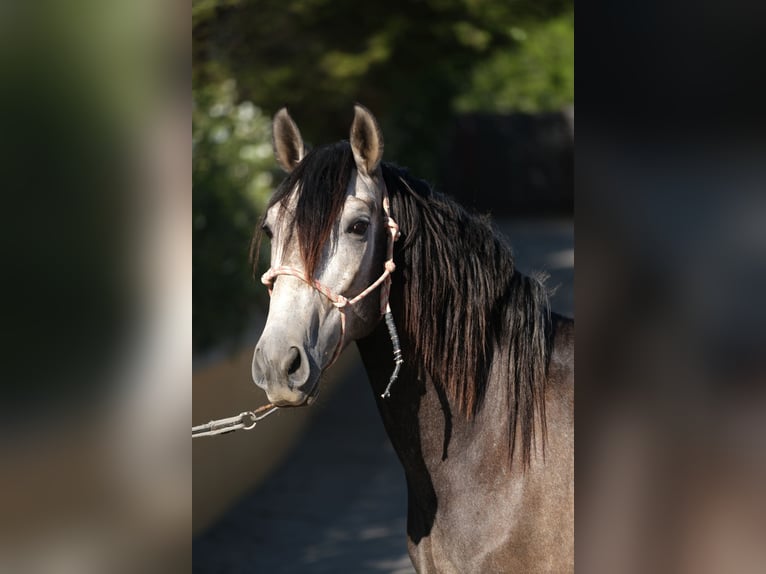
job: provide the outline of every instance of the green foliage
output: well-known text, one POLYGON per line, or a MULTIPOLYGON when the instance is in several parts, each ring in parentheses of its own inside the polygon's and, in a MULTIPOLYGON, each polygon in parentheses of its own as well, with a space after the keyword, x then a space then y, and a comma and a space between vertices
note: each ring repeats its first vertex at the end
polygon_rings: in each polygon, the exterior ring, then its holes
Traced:
MULTIPOLYGON (((199 10, 194 27, 195 81, 236 77, 242 96, 257 103, 270 115, 283 105, 289 107, 309 143, 345 138, 352 115, 352 103, 358 100, 374 110, 386 135, 387 151, 426 178, 436 180, 440 172, 436 159, 442 154, 451 129, 456 99, 473 86, 474 69, 501 54, 510 53, 523 46, 510 32, 513 28, 532 31, 539 25, 571 11, 571 0, 388 0, 384 2, 361 2, 354 0, 242 0, 216 0, 214 9, 199 10)), ((527 81, 518 74, 513 78, 516 84, 527 81)))
POLYGON ((516 48, 496 52, 490 59, 477 65, 473 72, 470 87, 455 99, 456 109, 461 112, 478 111, 506 112, 513 111, 537 112, 557 109, 574 102, 574 15, 571 11, 556 18, 525 28, 512 26, 507 33, 519 44, 516 48))
POLYGON ((194 169, 195 349, 200 349, 240 330, 263 291, 251 278, 247 255, 249 237, 272 186, 278 179, 271 156, 268 118, 282 106, 288 106, 309 145, 347 138, 355 101, 373 109, 386 137, 386 158, 407 165, 420 176, 439 184, 440 160, 449 144, 455 113, 466 111, 550 110, 573 101, 573 12, 571 0, 388 0, 384 2, 362 2, 356 0, 193 0, 194 169))
POLYGON ((193 129, 193 199, 194 347, 198 350, 239 333, 251 317, 254 307, 263 296, 263 291, 252 278, 248 254, 254 227, 270 196, 276 168, 271 149, 270 122, 257 107, 248 101, 238 102, 235 81, 230 80, 202 87, 194 92, 193 129))

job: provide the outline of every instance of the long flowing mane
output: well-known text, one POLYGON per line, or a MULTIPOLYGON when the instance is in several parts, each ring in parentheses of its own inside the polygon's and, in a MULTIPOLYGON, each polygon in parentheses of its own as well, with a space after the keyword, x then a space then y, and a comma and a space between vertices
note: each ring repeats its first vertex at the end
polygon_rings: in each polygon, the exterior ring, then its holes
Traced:
MULTIPOLYGON (((443 388, 453 408, 470 420, 480 409, 490 375, 508 381, 509 445, 511 459, 514 453, 517 433, 521 433, 522 460, 524 465, 529 463, 537 416, 545 435, 545 411, 544 394, 550 348, 550 316, 547 293, 540 280, 516 272, 510 248, 493 230, 487 218, 470 214, 454 201, 431 189, 427 183, 413 177, 404 169, 385 162, 381 167, 391 202, 391 210, 403 233, 394 255, 398 271, 393 275, 394 287, 402 290, 404 324, 399 327, 413 348, 406 354, 415 368, 425 368, 435 383, 443 388)), ((305 268, 312 275, 323 249, 340 214, 354 164, 350 146, 346 141, 312 150, 278 188, 270 203, 270 207, 297 193, 290 234, 296 231, 305 268)))
POLYGON ((457 203, 435 191, 424 181, 414 178, 404 169, 384 163, 383 174, 391 198, 393 215, 403 231, 404 240, 396 253, 398 269, 402 270, 405 324, 403 329, 414 343, 416 356, 436 383, 443 387, 452 405, 470 419, 480 408, 492 369, 499 380, 508 380, 509 448, 513 457, 517 431, 521 433, 522 461, 529 463, 535 416, 539 416, 543 435, 545 431, 544 391, 550 347, 550 317, 547 292, 539 279, 525 276, 515 270, 511 249, 493 230, 487 217, 470 214, 457 203))

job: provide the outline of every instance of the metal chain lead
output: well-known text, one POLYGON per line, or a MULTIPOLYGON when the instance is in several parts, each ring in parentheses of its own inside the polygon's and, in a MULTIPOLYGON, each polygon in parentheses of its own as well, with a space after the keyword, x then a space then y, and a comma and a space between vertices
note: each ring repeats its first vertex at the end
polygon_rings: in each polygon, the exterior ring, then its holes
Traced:
POLYGON ((250 430, 256 426, 256 423, 276 411, 279 407, 269 404, 258 408, 254 411, 245 411, 235 416, 211 421, 205 424, 192 427, 192 438, 224 434, 238 430, 250 430))
MULTIPOLYGON (((192 427, 192 438, 221 435, 240 430, 250 430, 255 427, 257 423, 280 408, 268 403, 254 411, 245 411, 235 416, 226 418, 209 421, 208 423, 192 427)), ((403 361, 400 343, 390 306, 387 305, 384 317, 392 344, 395 367, 384 392, 380 395, 383 399, 390 397, 390 391, 393 384, 397 379, 403 361)))

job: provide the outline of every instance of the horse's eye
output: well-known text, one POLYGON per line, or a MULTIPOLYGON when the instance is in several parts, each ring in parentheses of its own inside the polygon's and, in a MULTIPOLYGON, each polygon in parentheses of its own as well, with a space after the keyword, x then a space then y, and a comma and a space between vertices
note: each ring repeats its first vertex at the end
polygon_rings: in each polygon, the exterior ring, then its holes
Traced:
POLYGON ((267 224, 264 224, 261 228, 265 236, 270 240, 273 238, 273 234, 271 230, 267 224))
POLYGON ((349 233, 360 236, 364 235, 369 226, 369 222, 364 220, 359 220, 352 225, 349 229, 349 233))

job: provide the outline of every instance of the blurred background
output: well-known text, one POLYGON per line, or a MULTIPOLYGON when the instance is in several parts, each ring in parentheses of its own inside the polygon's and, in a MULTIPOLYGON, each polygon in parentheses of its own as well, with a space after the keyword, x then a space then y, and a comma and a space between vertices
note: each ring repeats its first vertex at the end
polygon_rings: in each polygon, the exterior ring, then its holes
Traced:
POLYGON ((0 566, 2 572, 54 573, 185 572, 190 571, 191 449, 188 433, 191 407, 191 212, 189 7, 180 2, 43 0, 0 2, 0 141, 2 300, 0 315, 0 566))
MULTIPOLYGON (((275 164, 271 146, 271 116, 286 105, 310 147, 347 139, 355 101, 367 106, 379 120, 385 140, 385 160, 402 165, 474 211, 491 214, 498 231, 507 236, 523 272, 548 271, 555 310, 574 314, 573 281, 574 6, 570 0, 514 1, 429 0, 381 2, 290 0, 202 0, 193 2, 193 307, 194 337, 193 418, 196 425, 266 403, 265 395, 250 382, 250 359, 267 313, 268 295, 257 278, 269 265, 263 257, 254 279, 248 258, 250 241, 260 214, 283 176, 275 164)), ((347 351, 328 375, 320 401, 309 409, 279 412, 250 432, 194 441, 194 572, 262 572, 411 572, 405 537, 406 498, 403 473, 383 431, 355 346, 347 351)))

